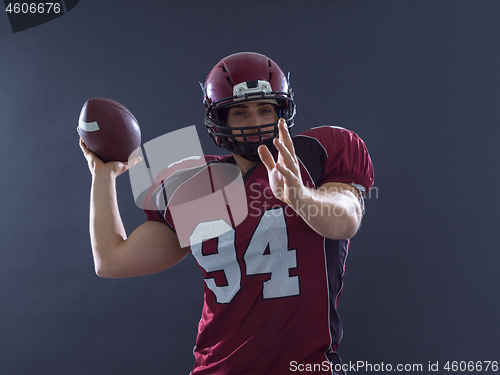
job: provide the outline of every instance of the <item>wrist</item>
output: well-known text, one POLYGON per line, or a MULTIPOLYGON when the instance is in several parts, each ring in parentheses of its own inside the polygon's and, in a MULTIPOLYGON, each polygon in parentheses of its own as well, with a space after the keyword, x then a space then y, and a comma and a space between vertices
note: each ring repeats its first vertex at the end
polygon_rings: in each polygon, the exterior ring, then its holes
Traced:
POLYGON ((121 173, 116 169, 118 168, 111 168, 111 163, 103 163, 99 165, 95 165, 91 172, 93 178, 104 179, 116 179, 121 173))
POLYGON ((92 184, 95 185, 100 185, 104 184, 106 185, 110 184, 114 184, 116 180, 116 174, 111 170, 101 169, 97 169, 93 171, 92 172, 92 184))

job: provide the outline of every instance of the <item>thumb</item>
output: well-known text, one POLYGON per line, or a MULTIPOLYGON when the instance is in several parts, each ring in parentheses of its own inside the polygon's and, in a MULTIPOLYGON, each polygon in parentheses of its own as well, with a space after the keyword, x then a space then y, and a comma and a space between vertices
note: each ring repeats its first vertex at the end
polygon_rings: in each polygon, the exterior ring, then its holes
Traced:
POLYGON ((139 156, 129 159, 127 164, 129 169, 133 167, 142 161, 142 158, 139 156))

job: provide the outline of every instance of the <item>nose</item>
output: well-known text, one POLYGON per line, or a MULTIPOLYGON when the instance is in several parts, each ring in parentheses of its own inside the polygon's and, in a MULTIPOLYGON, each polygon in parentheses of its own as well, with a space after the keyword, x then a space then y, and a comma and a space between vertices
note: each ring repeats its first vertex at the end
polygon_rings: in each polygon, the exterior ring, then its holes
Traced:
POLYGON ((266 122, 265 118, 262 116, 257 112, 252 112, 248 118, 248 121, 247 126, 253 126, 264 125, 266 122))

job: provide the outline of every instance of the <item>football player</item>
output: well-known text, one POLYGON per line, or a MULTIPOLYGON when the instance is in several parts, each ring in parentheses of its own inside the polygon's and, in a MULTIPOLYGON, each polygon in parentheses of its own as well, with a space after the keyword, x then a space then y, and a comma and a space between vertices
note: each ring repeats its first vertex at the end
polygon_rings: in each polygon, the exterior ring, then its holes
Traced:
MULTIPOLYGON (((350 239, 358 230, 364 209, 363 197, 373 185, 373 166, 364 142, 352 131, 332 126, 317 127, 291 137, 290 132, 294 121, 295 103, 288 79, 274 61, 261 54, 245 52, 228 56, 215 65, 202 86, 206 113, 205 124, 215 143, 229 151, 228 156, 204 156, 209 165, 232 164, 240 168, 246 191, 248 214, 242 222, 229 227, 215 238, 208 237, 187 247, 181 247, 170 207, 146 208, 147 221, 127 236, 121 221, 116 199, 115 178, 131 166, 126 163, 103 163, 80 142, 92 173, 90 225, 92 247, 97 275, 104 277, 127 277, 153 273, 172 267, 191 252, 200 266, 205 279, 205 300, 194 351, 195 363, 191 374, 287 374, 292 373, 343 374, 342 363, 337 353, 337 347, 342 337, 342 329, 337 310, 337 304, 342 290, 344 270, 350 239)), ((169 183, 169 178, 151 189, 148 199, 156 200, 169 183)), ((181 162, 176 171, 190 166, 181 162)))

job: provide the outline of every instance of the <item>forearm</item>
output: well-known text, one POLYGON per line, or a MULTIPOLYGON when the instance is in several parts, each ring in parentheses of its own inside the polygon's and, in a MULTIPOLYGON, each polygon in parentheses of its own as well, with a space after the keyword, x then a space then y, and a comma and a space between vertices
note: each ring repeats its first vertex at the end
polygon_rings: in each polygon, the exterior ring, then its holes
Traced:
POLYGON ((97 271, 101 268, 104 261, 111 256, 119 244, 127 238, 126 232, 123 225, 118 208, 116 190, 116 178, 111 174, 93 175, 90 202, 90 224, 89 222, 91 242, 95 266, 97 271))
POLYGON ((293 206, 294 210, 305 220, 308 225, 318 233, 325 237, 335 239, 345 239, 353 237, 360 225, 362 214, 360 205, 355 194, 348 190, 344 189, 331 188, 329 189, 323 188, 317 189, 305 188, 295 201, 296 202, 293 206))

